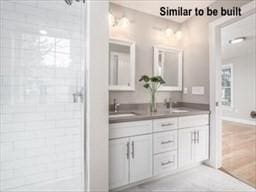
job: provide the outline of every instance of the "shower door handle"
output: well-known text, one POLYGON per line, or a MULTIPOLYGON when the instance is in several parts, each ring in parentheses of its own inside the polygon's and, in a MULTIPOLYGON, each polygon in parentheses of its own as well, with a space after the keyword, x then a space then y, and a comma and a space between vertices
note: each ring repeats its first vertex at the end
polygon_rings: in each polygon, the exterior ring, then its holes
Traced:
POLYGON ((76 91, 76 92, 72 94, 73 98, 73 103, 79 103, 77 102, 83 103, 84 95, 83 90, 84 90, 82 87, 80 91, 76 91))
POLYGON ((250 115, 252 119, 253 117, 255 120, 256 116, 256 111, 251 111, 250 115))

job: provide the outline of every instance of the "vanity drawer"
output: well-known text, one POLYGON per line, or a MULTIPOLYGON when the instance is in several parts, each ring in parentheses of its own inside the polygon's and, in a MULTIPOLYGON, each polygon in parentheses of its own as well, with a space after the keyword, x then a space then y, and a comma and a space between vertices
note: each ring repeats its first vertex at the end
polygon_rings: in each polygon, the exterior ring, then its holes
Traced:
POLYGON ((177 151, 171 151, 173 152, 168 152, 159 154, 154 156, 154 176, 159 175, 172 170, 177 168, 177 151))
POLYGON ((179 128, 193 127, 207 125, 209 124, 209 115, 207 114, 203 115, 197 115, 193 116, 179 117, 179 128))
POLYGON ((172 150, 177 149, 177 131, 171 131, 167 132, 156 133, 153 135, 154 143, 154 153, 159 153, 168 151, 172 150))
POLYGON ((178 119, 176 118, 162 118, 164 119, 159 119, 153 120, 153 130, 154 132, 165 131, 177 129, 178 121, 178 119))
POLYGON ((111 139, 125 137, 134 136, 139 135, 152 133, 152 120, 148 120, 146 121, 136 121, 132 122, 118 123, 110 124, 109 133, 109 138, 111 139))

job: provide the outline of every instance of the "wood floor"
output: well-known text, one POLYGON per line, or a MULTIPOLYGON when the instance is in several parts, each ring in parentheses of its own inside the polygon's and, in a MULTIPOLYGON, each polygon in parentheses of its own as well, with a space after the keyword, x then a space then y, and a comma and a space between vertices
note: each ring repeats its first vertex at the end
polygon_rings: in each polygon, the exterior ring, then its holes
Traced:
POLYGON ((223 147, 222 154, 223 154, 222 169, 237 178, 256 188, 256 128, 252 126, 225 121, 223 121, 222 143, 223 147))

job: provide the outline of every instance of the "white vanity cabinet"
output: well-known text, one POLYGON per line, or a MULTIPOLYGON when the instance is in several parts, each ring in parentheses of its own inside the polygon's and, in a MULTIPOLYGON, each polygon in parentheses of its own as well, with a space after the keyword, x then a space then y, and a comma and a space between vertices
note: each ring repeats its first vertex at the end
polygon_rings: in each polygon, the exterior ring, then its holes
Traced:
POLYGON ((179 120, 179 126, 178 135, 179 139, 178 146, 179 150, 178 151, 179 166, 180 168, 191 165, 192 164, 196 162, 200 162, 208 159, 209 153, 209 124, 208 126, 209 119, 208 115, 197 115, 199 116, 180 117, 179 120))
POLYGON ((137 121, 139 122, 120 123, 114 124, 110 124, 110 137, 111 137, 109 149, 109 179, 110 189, 116 188, 148 178, 152 177, 152 121, 137 121))
POLYGON ((140 181, 146 180, 165 175, 182 170, 187 167, 192 167, 196 162, 200 162, 208 159, 209 151, 209 114, 204 114, 202 115, 196 115, 180 117, 165 118, 141 121, 136 121, 110 124, 109 167, 109 179, 110 189, 114 189, 140 181))

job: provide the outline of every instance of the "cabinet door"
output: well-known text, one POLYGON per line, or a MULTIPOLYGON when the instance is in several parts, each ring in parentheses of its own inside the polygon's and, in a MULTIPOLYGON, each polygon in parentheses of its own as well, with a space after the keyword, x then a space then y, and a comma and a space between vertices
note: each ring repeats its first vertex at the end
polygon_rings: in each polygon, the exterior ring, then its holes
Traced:
POLYGON ((203 127, 200 127, 195 129, 196 131, 195 154, 195 161, 201 161, 206 160, 208 159, 209 151, 209 127, 207 126, 203 127))
POLYGON ((178 163, 179 167, 183 167, 192 163, 193 163, 194 159, 193 155, 194 153, 194 133, 195 129, 193 128, 188 128, 186 129, 180 129, 179 132, 178 137, 179 135, 178 141, 179 139, 178 146, 178 163))
POLYGON ((152 151, 152 135, 145 135, 141 136, 136 136, 131 138, 130 141, 131 146, 130 165, 130 183, 131 183, 148 178, 152 176, 152 158, 153 160, 152 151))
POLYGON ((116 188, 125 185, 129 183, 129 155, 128 151, 129 145, 129 138, 126 138, 122 139, 110 140, 109 153, 109 183, 110 189, 116 188))

